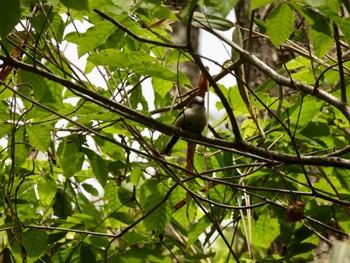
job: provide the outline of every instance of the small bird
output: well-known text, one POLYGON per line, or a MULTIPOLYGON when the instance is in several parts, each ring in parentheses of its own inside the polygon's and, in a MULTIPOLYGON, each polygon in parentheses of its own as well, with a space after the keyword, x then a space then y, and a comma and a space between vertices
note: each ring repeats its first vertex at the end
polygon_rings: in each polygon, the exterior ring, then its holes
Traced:
MULTIPOLYGON (((182 130, 193 133, 201 134, 207 124, 207 118, 206 111, 204 105, 204 99, 199 96, 195 96, 190 102, 179 115, 178 115, 173 124, 174 126, 179 128, 182 130)), ((169 155, 172 149, 175 144, 180 138, 174 135, 170 139, 167 144, 164 148, 162 152, 164 154, 169 155)))

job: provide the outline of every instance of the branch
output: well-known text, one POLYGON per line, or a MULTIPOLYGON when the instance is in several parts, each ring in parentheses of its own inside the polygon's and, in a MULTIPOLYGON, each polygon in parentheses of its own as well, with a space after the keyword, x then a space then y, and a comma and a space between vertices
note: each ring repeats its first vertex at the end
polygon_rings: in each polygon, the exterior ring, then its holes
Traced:
POLYGON ((4 64, 32 72, 64 86, 71 90, 72 92, 76 92, 80 97, 97 104, 105 108, 117 113, 121 116, 146 126, 147 127, 169 135, 176 135, 185 139, 186 140, 195 142, 195 143, 231 152, 238 153, 243 156, 247 156, 256 160, 266 162, 274 166, 284 164, 300 164, 300 161, 306 165, 316 165, 337 167, 346 168, 350 168, 350 160, 344 159, 339 157, 319 156, 300 156, 300 159, 295 155, 294 155, 272 151, 262 148, 253 146, 244 141, 238 142, 214 138, 209 138, 180 130, 176 127, 159 122, 151 117, 145 115, 139 112, 129 108, 119 103, 115 102, 92 91, 78 85, 68 80, 29 64, 27 64, 10 57, 8 58, 0 55, 0 59, 3 60, 4 64))
POLYGON ((148 39, 142 38, 135 34, 127 28, 125 27, 110 16, 103 12, 97 9, 92 10, 95 12, 105 19, 109 21, 123 31, 129 35, 133 38, 141 42, 151 44, 158 46, 160 46, 177 49, 186 50, 187 46, 176 45, 171 43, 161 42, 156 41, 148 39))
POLYGON ((272 79, 279 85, 287 86, 294 89, 298 90, 305 94, 309 94, 310 95, 318 98, 330 104, 340 110, 350 123, 350 107, 347 103, 336 97, 321 89, 316 88, 313 86, 308 84, 293 80, 287 77, 281 75, 266 64, 254 55, 245 50, 230 40, 215 31, 211 31, 211 33, 219 38, 236 50, 236 51, 240 53, 243 60, 248 62, 255 66, 272 79))

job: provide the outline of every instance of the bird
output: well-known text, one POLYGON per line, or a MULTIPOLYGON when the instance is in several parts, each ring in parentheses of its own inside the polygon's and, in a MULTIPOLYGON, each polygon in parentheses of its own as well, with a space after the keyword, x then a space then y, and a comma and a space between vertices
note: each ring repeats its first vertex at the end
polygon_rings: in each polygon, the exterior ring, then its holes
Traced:
MULTIPOLYGON (((179 128, 184 131, 190 132, 192 133, 201 134, 207 124, 207 116, 204 104, 204 99, 200 96, 195 96, 189 103, 179 114, 175 120, 173 124, 174 126, 179 128)), ((162 151, 162 154, 170 155, 172 149, 175 143, 181 138, 175 135, 172 135, 168 142, 162 151)))

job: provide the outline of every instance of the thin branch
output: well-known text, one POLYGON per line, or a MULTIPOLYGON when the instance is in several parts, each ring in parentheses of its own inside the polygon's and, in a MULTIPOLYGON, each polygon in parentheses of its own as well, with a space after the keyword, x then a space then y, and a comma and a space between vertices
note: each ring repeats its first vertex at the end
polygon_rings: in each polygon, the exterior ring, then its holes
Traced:
POLYGON ((110 16, 103 12, 97 9, 94 9, 94 13, 95 12, 105 19, 109 21, 123 31, 129 35, 133 38, 141 42, 155 45, 157 46, 161 46, 171 48, 182 50, 186 50, 187 46, 176 45, 169 42, 160 42, 140 37, 121 24, 110 16))

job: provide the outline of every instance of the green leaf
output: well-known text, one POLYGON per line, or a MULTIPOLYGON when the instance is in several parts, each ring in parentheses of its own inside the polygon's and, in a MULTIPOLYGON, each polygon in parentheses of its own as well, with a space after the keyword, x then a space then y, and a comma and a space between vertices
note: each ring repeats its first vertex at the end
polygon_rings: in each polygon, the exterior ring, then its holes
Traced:
POLYGON ((118 195, 119 186, 115 185, 111 182, 108 182, 104 188, 105 194, 105 199, 107 202, 106 209, 109 213, 114 212, 122 206, 121 202, 118 195))
MULTIPOLYGON (((311 243, 305 242, 301 243, 297 243, 293 244, 292 245, 288 247, 287 252, 287 257, 291 257, 302 254, 306 253, 307 254, 311 254, 311 251, 317 247, 316 245, 311 243)), ((310 256, 311 258, 311 255, 310 256)))
POLYGON ((46 206, 49 206, 52 202, 55 197, 57 190, 57 185, 53 178, 49 176, 46 176, 39 179, 37 187, 39 197, 41 202, 46 206))
POLYGON ((129 225, 133 223, 134 221, 130 215, 126 213, 122 212, 115 212, 110 215, 110 216, 115 219, 125 224, 129 225))
POLYGON ((325 123, 319 122, 314 122, 310 121, 312 122, 307 123, 305 127, 299 133, 309 138, 316 138, 325 137, 329 136, 330 132, 329 125, 325 123))
POLYGON ((105 49, 98 53, 92 53, 92 55, 87 60, 91 61, 97 65, 109 66, 123 68, 129 68, 133 66, 143 62, 150 63, 156 62, 156 59, 146 54, 140 55, 140 53, 138 52, 132 52, 122 51, 111 49, 105 49))
MULTIPOLYGON (((152 230, 154 230, 157 235, 161 234, 165 228, 166 227, 167 227, 170 222, 172 211, 172 206, 170 202, 169 201, 165 201, 165 202, 143 220, 143 222, 147 229, 152 230)), ((159 192, 158 194, 157 192, 152 194, 147 198, 146 202, 143 207, 143 211, 144 213, 149 211, 159 204, 163 199, 163 197, 159 192)))
POLYGON ((85 183, 84 182, 81 186, 85 189, 84 190, 93 196, 98 196, 99 192, 98 191, 93 185, 85 183))
POLYGON ((349 17, 345 18, 340 16, 337 10, 332 9, 332 6, 328 5, 324 5, 319 7, 322 12, 327 16, 334 22, 335 22, 341 31, 344 35, 345 39, 348 43, 349 45, 350 41, 350 21, 349 17))
POLYGON ((26 142, 26 134, 24 126, 20 126, 15 132, 15 136, 14 137, 15 141, 13 143, 15 144, 14 151, 15 156, 14 157, 15 165, 20 166, 24 164, 26 159, 29 155, 29 148, 26 142))
POLYGON ((229 14, 230 10, 231 12, 238 2, 238 0, 223 1, 221 0, 204 0, 204 4, 206 9, 209 9, 213 13, 217 13, 221 15, 223 16, 221 17, 225 17, 229 14))
POLYGON ((79 35, 75 32, 69 33, 65 38, 65 40, 72 42, 78 45, 78 56, 80 57, 88 52, 92 52, 96 48, 106 41, 117 29, 113 24, 108 21, 102 21, 98 23, 93 27, 91 27, 84 33, 79 35))
POLYGON ((105 186, 108 176, 108 172, 107 165, 104 159, 99 155, 93 151, 87 148, 83 147, 81 150, 82 152, 86 154, 90 162, 92 170, 97 179, 102 186, 105 186))
POLYGON ((251 5, 250 10, 252 11, 268 4, 274 2, 274 0, 252 0, 251 3, 251 5))
POLYGON ((327 4, 328 0, 304 0, 305 3, 311 6, 316 7, 327 4))
POLYGON ((169 81, 155 77, 152 77, 152 85, 154 92, 161 96, 160 97, 164 99, 165 97, 169 92, 173 86, 173 82, 171 81, 169 81))
POLYGON ((57 150, 58 159, 62 169, 67 177, 71 177, 81 170, 84 159, 84 155, 83 153, 79 151, 78 145, 73 141, 69 142, 62 141, 59 145, 58 149, 57 150))
POLYGON ((130 181, 134 186, 138 186, 139 184, 140 179, 143 173, 142 169, 141 167, 136 164, 138 163, 134 163, 133 168, 130 174, 130 181))
POLYGON ((299 10, 304 16, 307 21, 311 27, 306 28, 310 31, 310 33, 314 47, 315 55, 319 57, 323 57, 329 50, 333 44, 333 40, 332 29, 330 24, 327 18, 318 13, 314 11, 309 9, 304 8, 299 10))
POLYGON ((37 74, 32 74, 31 72, 27 71, 23 71, 21 74, 21 79, 23 83, 30 83, 32 88, 33 88, 33 92, 35 100, 43 104, 49 104, 57 109, 61 107, 62 103, 62 86, 56 83, 48 82, 45 78, 40 76, 37 74))
POLYGON ((0 36, 3 41, 6 37, 16 25, 18 22, 20 18, 20 1, 18 0, 10 0, 12 1, 6 0, 0 0, 0 36))
POLYGON ((273 10, 269 15, 266 23, 267 33, 275 47, 277 47, 290 37, 293 31, 293 22, 294 20, 293 11, 289 5, 285 3, 279 3, 273 10))
POLYGON ((79 1, 73 0, 61 0, 61 3, 67 7, 72 9, 81 11, 86 10, 84 11, 89 11, 89 1, 87 0, 77 0, 79 1))
POLYGON ((277 219, 276 218, 272 218, 269 216, 265 214, 260 214, 258 220, 252 222, 252 242, 254 246, 258 246, 264 248, 269 248, 271 244, 279 235, 279 224, 277 219))
POLYGON ((189 231, 188 230, 187 241, 187 245, 186 243, 187 248, 188 248, 196 242, 201 234, 205 231, 206 228, 212 224, 212 223, 208 217, 207 216, 203 216, 199 221, 192 225, 189 231))
POLYGON ((39 229, 31 229, 31 228, 23 232, 22 237, 22 241, 26 250, 26 255, 31 258, 35 259, 45 252, 47 248, 48 236, 45 230, 39 229))
POLYGON ((45 152, 48 148, 50 144, 51 140, 51 137, 50 130, 47 125, 40 124, 37 124, 33 125, 27 125, 26 128, 27 136, 28 134, 29 143, 38 150, 41 151, 45 152))
POLYGON ((94 254, 90 246, 83 244, 80 250, 80 262, 87 262, 92 263, 97 262, 94 254))
POLYGON ((53 212, 54 215, 60 218, 66 219, 67 218, 72 215, 72 205, 70 200, 67 196, 67 195, 62 189, 58 189, 55 195, 52 206, 53 212))

